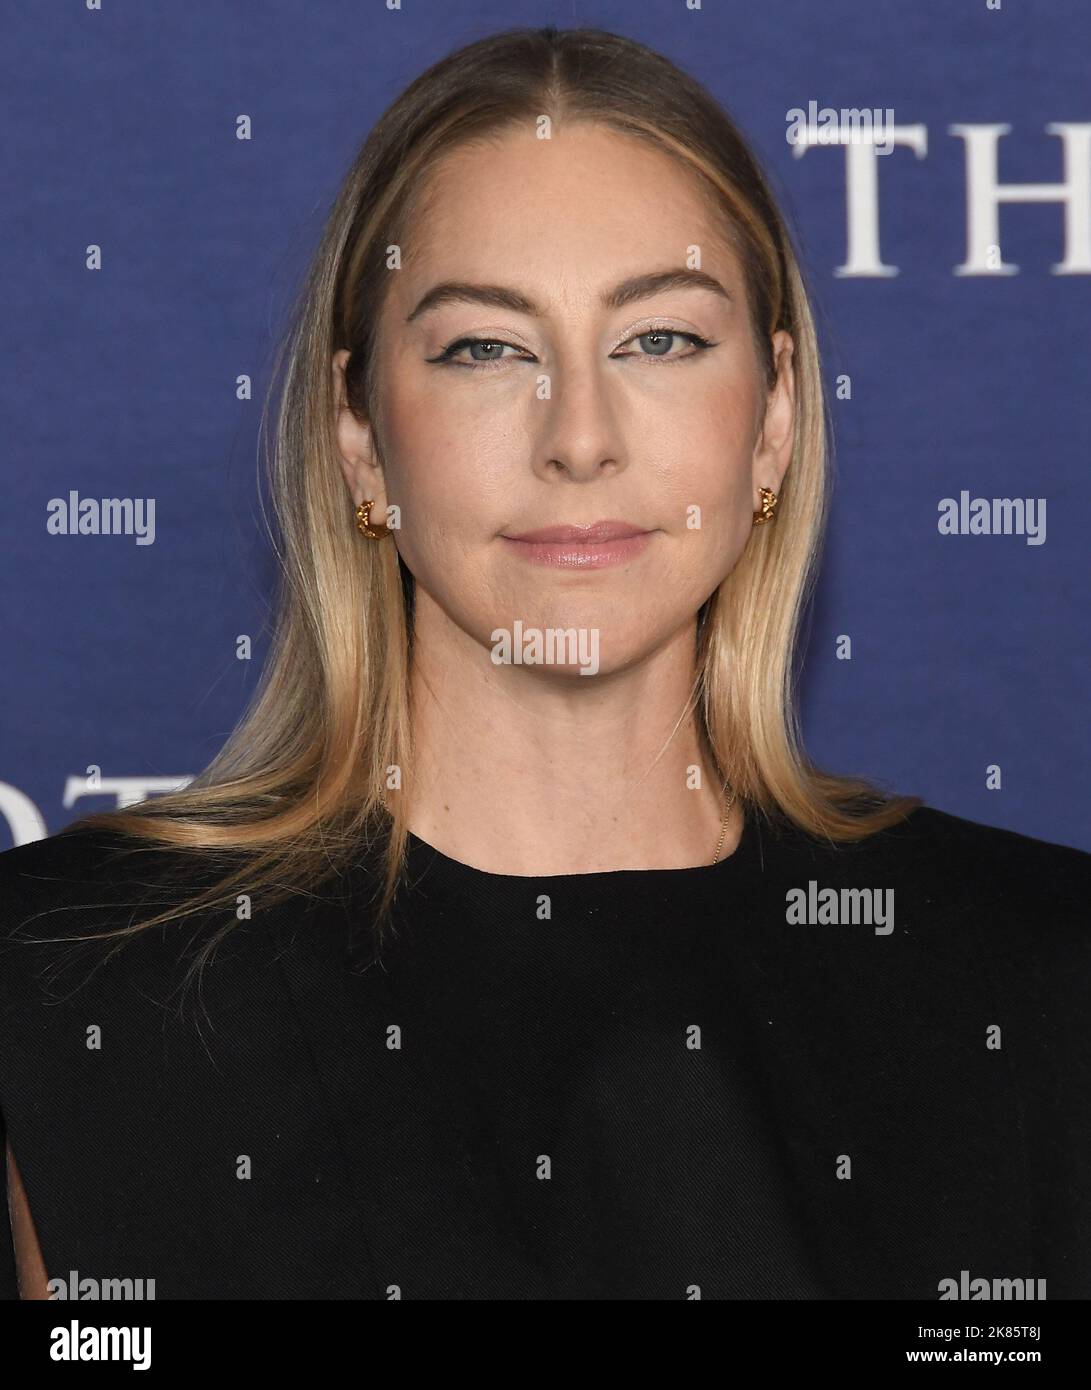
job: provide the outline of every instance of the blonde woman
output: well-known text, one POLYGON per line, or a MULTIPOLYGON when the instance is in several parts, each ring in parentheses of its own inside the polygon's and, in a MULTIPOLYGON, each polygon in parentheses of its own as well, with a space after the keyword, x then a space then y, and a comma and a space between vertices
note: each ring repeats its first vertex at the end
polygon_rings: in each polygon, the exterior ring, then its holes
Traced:
POLYGON ((811 311, 787 230, 752 154, 728 116, 701 87, 654 51, 602 31, 507 31, 456 52, 419 77, 380 119, 342 185, 287 337, 272 463, 283 574, 276 641, 258 698, 213 764, 186 789, 4 854, 0 1099, 6 1128, 11 1226, 3 1273, 8 1297, 43 1298, 82 1279, 144 1279, 164 1298, 936 1298, 950 1276, 1046 1279, 1050 1297, 1091 1294, 1086 911, 1091 855, 957 818, 814 766, 799 746, 791 674, 800 612, 813 580, 828 502, 823 393, 811 311))

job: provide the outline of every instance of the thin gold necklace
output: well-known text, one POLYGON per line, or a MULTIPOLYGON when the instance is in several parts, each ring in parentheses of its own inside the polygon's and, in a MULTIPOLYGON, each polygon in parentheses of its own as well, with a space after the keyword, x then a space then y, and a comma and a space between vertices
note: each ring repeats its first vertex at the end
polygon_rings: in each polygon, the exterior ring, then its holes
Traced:
POLYGON ((714 858, 711 864, 715 865, 718 862, 726 834, 728 820, 732 806, 736 798, 736 791, 733 789, 729 798, 727 799, 724 811, 719 840, 714 858))

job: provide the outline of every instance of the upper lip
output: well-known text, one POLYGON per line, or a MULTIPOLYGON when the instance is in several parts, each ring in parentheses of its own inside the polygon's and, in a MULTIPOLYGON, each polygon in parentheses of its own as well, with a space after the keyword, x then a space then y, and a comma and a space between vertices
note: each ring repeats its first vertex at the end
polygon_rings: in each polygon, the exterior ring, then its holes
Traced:
POLYGON ((576 525, 551 526, 509 536, 509 539, 530 542, 582 542, 587 543, 602 542, 626 538, 646 533, 646 528, 618 520, 602 520, 586 526, 576 525))

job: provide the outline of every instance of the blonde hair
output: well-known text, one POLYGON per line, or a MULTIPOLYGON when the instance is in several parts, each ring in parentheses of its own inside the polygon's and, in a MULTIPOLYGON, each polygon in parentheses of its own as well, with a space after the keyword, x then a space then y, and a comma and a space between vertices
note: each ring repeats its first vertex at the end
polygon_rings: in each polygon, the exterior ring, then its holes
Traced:
MULTIPOLYGON (((256 696, 216 758, 185 789, 132 808, 86 816, 61 833, 98 826, 148 846, 198 852, 217 882, 150 919, 100 936, 120 937, 233 902, 240 891, 267 903, 317 886, 376 848, 373 936, 380 950, 405 862, 407 834, 403 797, 385 797, 389 769, 412 766, 409 686, 413 584, 392 543, 364 542, 357 532, 335 445, 332 354, 347 347, 346 392, 353 411, 373 424, 381 457, 381 404, 371 348, 387 281, 387 248, 401 244, 428 171, 460 144, 539 119, 593 121, 649 142, 689 167, 717 208, 746 274, 754 334, 769 387, 776 378, 769 337, 782 328, 795 340, 796 419, 794 445, 774 524, 755 528, 738 563, 698 614, 697 671, 690 706, 711 757, 748 815, 781 816, 832 844, 858 840, 907 817, 921 799, 887 795, 863 780, 821 772, 801 750, 792 664, 802 612, 813 585, 828 505, 827 420, 812 312, 787 230, 757 163, 731 119, 704 88, 661 56, 631 40, 595 29, 507 30, 458 50, 420 75, 379 119, 342 182, 275 365, 271 390, 284 378, 270 467, 281 573, 272 648, 256 696)), ((234 913, 194 961, 199 968, 234 922, 234 913)), ((268 460, 267 399, 262 418, 263 454, 268 460)))

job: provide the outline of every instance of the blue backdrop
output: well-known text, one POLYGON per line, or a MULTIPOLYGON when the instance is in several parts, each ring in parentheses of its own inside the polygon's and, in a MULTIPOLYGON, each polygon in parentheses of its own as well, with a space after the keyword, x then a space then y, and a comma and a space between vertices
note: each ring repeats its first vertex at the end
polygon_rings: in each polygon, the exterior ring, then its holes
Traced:
POLYGON ((382 108, 424 67, 461 43, 516 23, 594 24, 650 43, 708 84, 752 139, 791 221, 818 311, 836 439, 834 515, 801 678, 808 748, 832 770, 862 773, 954 813, 1089 849, 1087 674, 1088 345, 1091 202, 1091 6, 1080 0, 871 0, 766 0, 761 4, 642 0, 638 3, 410 0, 394 10, 377 0, 58 0, 3 6, 3 397, 1 848, 56 831, 80 814, 144 795, 198 772, 221 744, 258 679, 267 641, 272 566, 258 517, 256 431, 281 316, 345 168, 382 108), (787 112, 817 107, 891 110, 901 141, 886 155, 848 177, 845 148, 788 144, 787 112), (51 534, 48 502, 78 497, 155 499, 154 536, 51 534), (968 498, 1034 499, 1039 534, 940 534, 939 503, 968 498), (253 659, 236 659, 237 635, 253 636, 253 659), (974 270, 973 227, 991 268, 974 270), (990 176, 1022 197, 990 198, 990 176), (88 793, 88 769, 101 770, 101 790, 88 793), (851 637, 852 660, 838 658, 840 637, 851 637))

